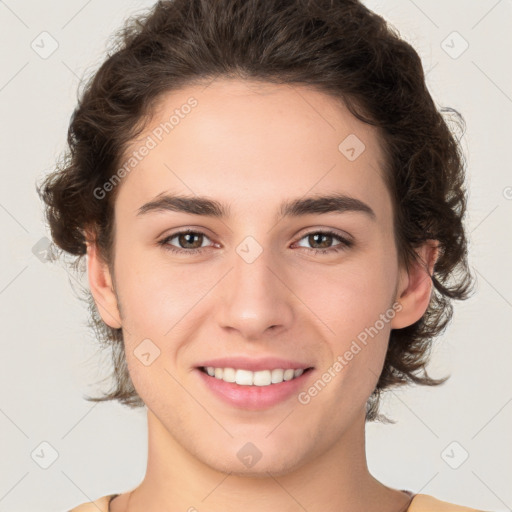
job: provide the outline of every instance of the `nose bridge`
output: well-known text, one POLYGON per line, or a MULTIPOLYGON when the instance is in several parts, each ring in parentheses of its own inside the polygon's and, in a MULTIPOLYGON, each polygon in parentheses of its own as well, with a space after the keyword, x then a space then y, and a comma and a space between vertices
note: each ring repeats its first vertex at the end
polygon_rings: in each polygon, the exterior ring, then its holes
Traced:
POLYGON ((236 249, 236 255, 234 259, 233 279, 235 280, 235 284, 234 289, 258 299, 263 292, 270 300, 270 288, 272 285, 270 282, 275 276, 271 270, 273 265, 275 266, 277 262, 272 262, 271 251, 269 248, 264 248, 255 241, 248 239, 242 242, 236 249))
POLYGON ((254 237, 247 236, 235 249, 232 262, 232 269, 223 285, 224 289, 222 294, 223 302, 220 308, 220 321, 223 327, 237 329, 244 338, 261 337, 268 327, 283 326, 290 322, 292 316, 287 287, 280 281, 284 277, 282 271, 278 270, 280 263, 273 258, 271 250, 262 246, 254 237))

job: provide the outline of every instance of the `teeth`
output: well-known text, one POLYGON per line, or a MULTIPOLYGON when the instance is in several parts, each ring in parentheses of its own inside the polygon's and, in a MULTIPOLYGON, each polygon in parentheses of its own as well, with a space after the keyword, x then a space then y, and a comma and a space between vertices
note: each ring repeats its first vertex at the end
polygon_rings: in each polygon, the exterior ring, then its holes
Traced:
MULTIPOLYGON (((242 385, 251 385, 254 383, 253 380, 256 375, 253 372, 245 370, 239 370, 241 369, 237 370, 236 371, 236 378, 235 380, 237 384, 242 385)), ((257 372, 261 375, 262 372, 257 372)), ((260 378, 258 375, 258 380, 260 380, 260 378)))
POLYGON ((239 385, 245 385, 266 386, 279 383, 293 379, 302 375, 305 369, 283 369, 265 370, 253 372, 248 370, 229 368, 223 368, 205 367, 206 371, 209 376, 232 383, 235 382, 239 385))
POLYGON ((236 371, 232 368, 225 368, 222 370, 222 379, 227 382, 232 382, 230 383, 236 382, 236 371))

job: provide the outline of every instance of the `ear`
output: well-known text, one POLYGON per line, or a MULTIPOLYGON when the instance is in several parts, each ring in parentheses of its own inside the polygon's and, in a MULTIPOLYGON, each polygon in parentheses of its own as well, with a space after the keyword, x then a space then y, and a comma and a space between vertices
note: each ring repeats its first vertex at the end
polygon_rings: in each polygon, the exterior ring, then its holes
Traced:
POLYGON ((395 300, 401 304, 402 309, 397 312, 391 323, 391 329, 397 329, 409 326, 421 318, 427 309, 430 301, 432 289, 432 282, 431 278, 435 264, 439 255, 439 244, 437 240, 427 240, 420 248, 416 250, 420 260, 419 262, 414 262, 408 271, 405 269, 401 269, 397 294, 395 300))
POLYGON ((89 285, 99 313, 104 322, 109 326, 113 328, 119 328, 122 326, 117 299, 112 283, 112 278, 107 264, 100 257, 97 246, 94 240, 88 238, 87 243, 87 262, 89 285))

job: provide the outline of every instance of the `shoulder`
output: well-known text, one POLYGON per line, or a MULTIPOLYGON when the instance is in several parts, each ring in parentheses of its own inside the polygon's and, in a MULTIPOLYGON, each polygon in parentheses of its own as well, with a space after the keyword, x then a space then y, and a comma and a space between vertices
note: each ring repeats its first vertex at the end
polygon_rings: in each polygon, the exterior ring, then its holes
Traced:
MULTIPOLYGON (((428 495, 420 494, 416 494, 406 512, 487 512, 476 509, 446 502, 428 495)), ((108 505, 110 501, 116 494, 112 494, 101 497, 92 502, 86 502, 70 510, 69 512, 108 512, 108 505)))
POLYGON ((486 512, 480 510, 443 501, 428 495, 420 494, 416 494, 406 512, 486 512))
POLYGON ((73 508, 68 512, 108 512, 109 503, 112 498, 118 494, 110 494, 112 495, 107 495, 97 499, 92 502, 87 502, 73 508))

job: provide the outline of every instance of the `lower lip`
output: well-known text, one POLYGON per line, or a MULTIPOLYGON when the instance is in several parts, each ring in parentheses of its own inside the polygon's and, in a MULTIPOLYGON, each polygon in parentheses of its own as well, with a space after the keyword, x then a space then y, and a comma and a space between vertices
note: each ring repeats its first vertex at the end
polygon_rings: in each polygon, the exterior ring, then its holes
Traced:
POLYGON ((245 409, 254 410, 260 410, 272 407, 288 399, 293 395, 297 395, 301 388, 314 369, 310 369, 298 377, 293 379, 276 384, 272 384, 267 386, 243 385, 239 385, 235 383, 229 383, 211 376, 200 370, 195 369, 204 383, 214 394, 229 405, 245 409))

